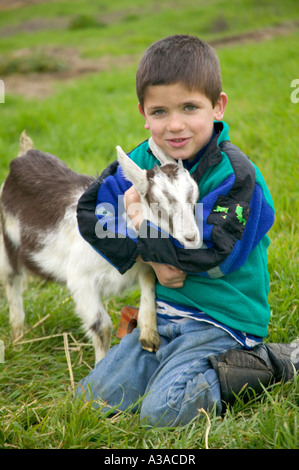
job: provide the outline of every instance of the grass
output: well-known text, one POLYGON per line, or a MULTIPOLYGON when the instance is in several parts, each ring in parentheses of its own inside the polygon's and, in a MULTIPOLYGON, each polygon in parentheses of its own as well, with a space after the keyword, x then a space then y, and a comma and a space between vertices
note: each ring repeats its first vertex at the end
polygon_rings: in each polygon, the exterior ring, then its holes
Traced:
MULTIPOLYGON (((38 148, 59 155, 73 170, 90 174, 102 171, 114 158, 117 143, 128 151, 148 136, 138 113, 134 85, 138 57, 151 41, 168 34, 185 31, 211 40, 280 23, 298 18, 298 7, 291 1, 260 1, 230 2, 214 0, 199 7, 197 2, 191 0, 168 2, 117 1, 113 2, 79 0, 75 2, 60 1, 39 3, 0 12, 0 34, 9 26, 20 30, 0 35, 0 55, 6 64, 18 50, 27 49, 33 55, 45 46, 78 47, 81 56, 96 58, 106 54, 120 58, 127 54, 132 56, 132 63, 75 79, 71 83, 55 82, 53 95, 40 100, 7 93, 5 104, 0 104, 1 119, 0 136, 0 182, 6 177, 10 160, 17 154, 19 133, 25 128, 38 148), (26 22, 43 20, 50 26, 30 31, 25 29, 26 22), (57 17, 63 20, 58 29, 57 17)), ((87 405, 80 406, 72 401, 73 387, 93 367, 93 350, 86 342, 80 323, 74 314, 73 302, 65 287, 33 279, 25 295, 26 321, 28 329, 21 344, 11 344, 7 303, 0 285, 0 338, 5 342, 5 363, 0 364, 0 448, 23 449, 76 449, 196 449, 208 447, 212 449, 298 449, 298 378, 294 383, 274 385, 260 396, 245 405, 241 399, 222 417, 209 414, 210 425, 204 413, 182 428, 148 429, 139 420, 138 414, 120 413, 110 420, 87 405)), ((259 166, 271 191, 276 209, 276 222, 270 233, 271 243, 268 260, 271 282, 269 298, 272 314, 267 341, 289 342, 299 335, 298 302, 298 220, 297 160, 298 146, 298 105, 291 102, 291 82, 298 75, 297 54, 298 32, 291 30, 289 34, 258 42, 238 43, 217 48, 222 67, 224 88, 230 98, 225 118, 230 127, 230 138, 259 166)), ((118 341, 115 336, 122 304, 138 304, 139 291, 133 291, 121 297, 107 300, 106 305, 114 324, 113 345, 118 341)))

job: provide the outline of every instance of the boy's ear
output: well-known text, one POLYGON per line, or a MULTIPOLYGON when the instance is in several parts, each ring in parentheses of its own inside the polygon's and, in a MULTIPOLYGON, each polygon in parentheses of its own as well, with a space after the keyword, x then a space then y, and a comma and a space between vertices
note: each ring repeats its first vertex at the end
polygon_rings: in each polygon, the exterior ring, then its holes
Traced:
POLYGON ((148 130, 149 128, 150 130, 149 123, 148 125, 147 120, 144 112, 142 108, 140 103, 138 103, 138 109, 140 113, 144 118, 145 119, 145 123, 144 128, 148 130))
POLYGON ((222 92, 221 92, 220 96, 215 106, 214 111, 214 119, 218 121, 222 120, 224 115, 225 108, 228 100, 226 93, 222 92))

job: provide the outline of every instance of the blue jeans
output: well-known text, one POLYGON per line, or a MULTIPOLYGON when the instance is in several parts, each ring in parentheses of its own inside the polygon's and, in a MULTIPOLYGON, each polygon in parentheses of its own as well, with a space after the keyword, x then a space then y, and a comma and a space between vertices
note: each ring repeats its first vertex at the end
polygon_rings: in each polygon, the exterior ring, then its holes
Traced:
MULTIPOLYGON (((216 355, 224 352, 229 349, 242 348, 240 344, 225 331, 208 323, 192 320, 188 320, 182 323, 174 323, 158 317, 158 329, 162 343, 157 353, 151 353, 142 349, 139 339, 139 329, 137 328, 123 338, 120 343, 110 349, 105 357, 100 361, 86 378, 81 381, 76 391, 76 396, 89 400, 100 398, 109 405, 124 411, 143 396, 140 409, 140 418, 150 425, 167 426, 174 426, 188 424, 198 413, 198 409, 211 410, 215 405, 218 415, 222 409, 220 387, 216 372, 212 369, 208 359, 212 355, 216 355)), ((109 407, 103 407, 102 411, 107 411, 109 407)))

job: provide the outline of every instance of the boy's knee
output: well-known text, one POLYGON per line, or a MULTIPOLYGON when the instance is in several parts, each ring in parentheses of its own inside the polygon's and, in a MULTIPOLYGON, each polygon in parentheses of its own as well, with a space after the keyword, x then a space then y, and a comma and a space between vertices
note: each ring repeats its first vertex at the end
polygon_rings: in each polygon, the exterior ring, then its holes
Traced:
POLYGON ((158 404, 156 399, 150 397, 150 394, 144 398, 140 410, 140 419, 142 423, 147 425, 152 426, 162 427, 175 425, 175 421, 177 416, 177 412, 171 409, 167 404, 164 407, 162 404, 158 404))

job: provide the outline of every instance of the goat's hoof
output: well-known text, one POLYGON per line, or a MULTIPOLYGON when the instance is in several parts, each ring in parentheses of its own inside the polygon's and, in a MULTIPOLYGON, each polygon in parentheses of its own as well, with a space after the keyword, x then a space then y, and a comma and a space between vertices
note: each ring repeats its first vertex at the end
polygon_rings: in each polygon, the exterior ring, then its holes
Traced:
POLYGON ((161 340, 159 335, 158 332, 154 331, 152 331, 150 335, 149 333, 146 337, 140 337, 140 341, 143 349, 148 351, 151 352, 156 352, 158 349, 161 343, 161 340))
POLYGON ((21 327, 17 327, 13 328, 13 329, 11 333, 11 340, 12 342, 16 342, 18 340, 23 337, 24 333, 24 329, 23 326, 19 326, 21 327))

